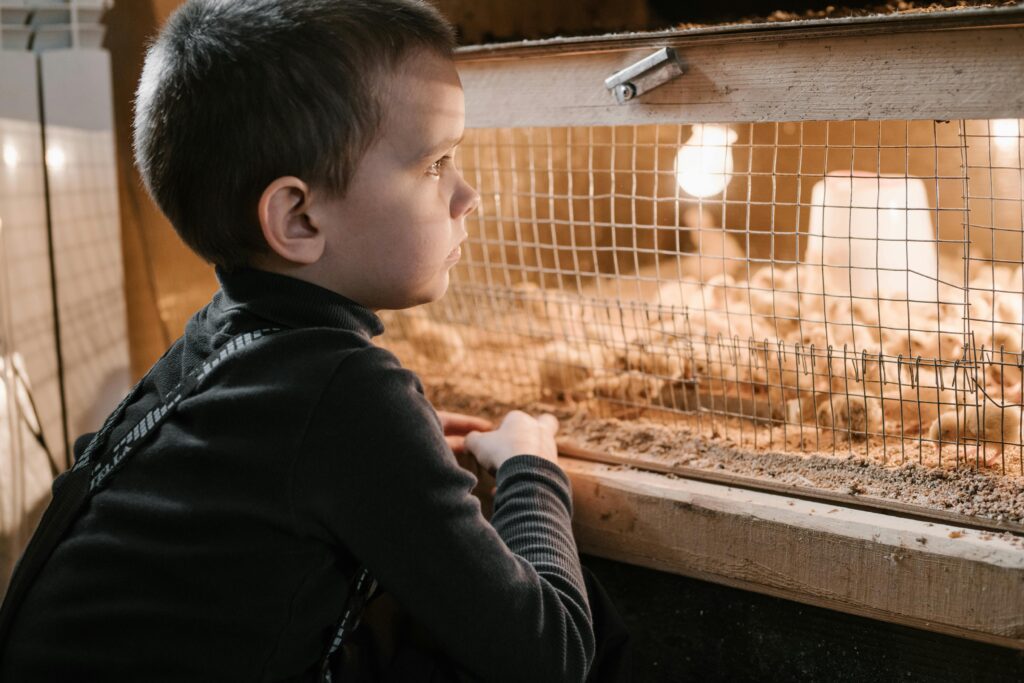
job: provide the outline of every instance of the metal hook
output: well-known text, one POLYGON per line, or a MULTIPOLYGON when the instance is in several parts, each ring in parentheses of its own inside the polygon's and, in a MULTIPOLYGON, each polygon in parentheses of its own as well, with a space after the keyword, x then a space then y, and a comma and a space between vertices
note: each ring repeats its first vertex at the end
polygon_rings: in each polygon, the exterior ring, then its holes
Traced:
POLYGON ((672 48, 666 47, 615 73, 604 81, 605 87, 613 93, 618 103, 623 104, 686 73, 686 68, 676 51, 672 48))

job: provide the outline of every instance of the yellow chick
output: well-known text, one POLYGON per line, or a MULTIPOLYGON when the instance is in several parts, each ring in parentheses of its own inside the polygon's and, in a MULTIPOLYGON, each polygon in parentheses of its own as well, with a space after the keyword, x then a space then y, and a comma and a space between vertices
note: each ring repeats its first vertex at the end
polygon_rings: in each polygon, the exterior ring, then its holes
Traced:
POLYGON ((586 387, 597 371, 597 355, 603 353, 599 346, 574 346, 562 341, 556 341, 548 344, 543 348, 538 369, 540 385, 545 396, 570 401, 584 397, 587 391, 586 387))
MULTIPOLYGON (((956 397, 951 389, 937 387, 934 383, 929 384, 925 378, 925 373, 923 368, 920 373, 922 381, 915 385, 905 380, 901 386, 888 386, 882 398, 887 431, 892 429, 894 433, 911 434, 918 434, 923 432, 935 422, 943 406, 952 406, 956 397)), ((950 417, 955 422, 955 411, 950 411, 950 417)), ((943 426, 947 421, 944 416, 943 426)))
POLYGON ((627 345, 623 350, 617 353, 615 364, 618 370, 635 371, 657 376, 675 378, 682 374, 684 358, 677 349, 671 347, 667 340, 659 340, 659 343, 640 344, 636 343, 627 345))
POLYGON ((596 396, 615 399, 634 404, 648 404, 661 395, 663 381, 641 372, 631 371, 626 371, 594 378, 590 383, 591 388, 596 396))
POLYGON ((882 419, 882 404, 877 398, 852 395, 833 395, 822 400, 817 409, 817 420, 820 427, 831 429, 837 433, 844 433, 855 439, 861 439, 880 432, 882 419))
POLYGON ((420 315, 412 314, 406 316, 403 322, 403 330, 407 338, 414 346, 417 352, 430 361, 440 363, 456 363, 463 358, 465 351, 465 345, 459 332, 451 325, 429 319, 420 315))
POLYGON ((987 466, 994 464, 1006 445, 1021 445, 1021 407, 1014 405, 1002 407, 990 401, 985 401, 978 405, 962 406, 958 409, 945 412, 939 415, 929 430, 929 438, 937 442, 956 443, 963 439, 976 440, 992 446, 994 450, 986 459, 987 466))

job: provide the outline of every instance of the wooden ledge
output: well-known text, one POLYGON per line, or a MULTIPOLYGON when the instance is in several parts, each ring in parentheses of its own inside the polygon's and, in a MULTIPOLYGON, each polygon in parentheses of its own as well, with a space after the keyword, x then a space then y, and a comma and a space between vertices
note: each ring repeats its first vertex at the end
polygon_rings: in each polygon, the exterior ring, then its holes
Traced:
POLYGON ((837 610, 1024 650, 1024 539, 1008 534, 995 535, 952 525, 937 524, 851 508, 597 464, 563 457, 560 462, 573 481, 575 508, 574 528, 581 552, 837 610))
POLYGON ((702 43, 748 42, 758 40, 792 39, 934 31, 945 31, 992 26, 1024 26, 1024 8, 1018 5, 1010 7, 966 7, 924 12, 907 12, 845 17, 830 17, 747 23, 730 22, 685 28, 571 37, 562 37, 462 46, 455 52, 458 61, 505 60, 560 54, 639 49, 653 50, 668 45, 679 47, 702 43))
POLYGON ((620 106, 604 84, 605 78, 650 55, 654 48, 626 39, 610 39, 588 52, 527 53, 495 63, 487 54, 465 53, 458 64, 466 93, 466 120, 468 128, 482 128, 756 122, 882 120, 941 120, 1018 118, 1024 115, 1024 90, 1011 84, 1024 82, 1024 27, 1012 25, 909 33, 853 33, 836 28, 833 35, 813 37, 782 32, 768 33, 761 41, 742 34, 723 44, 681 39, 653 41, 653 46, 672 46, 687 67, 687 73, 620 106))

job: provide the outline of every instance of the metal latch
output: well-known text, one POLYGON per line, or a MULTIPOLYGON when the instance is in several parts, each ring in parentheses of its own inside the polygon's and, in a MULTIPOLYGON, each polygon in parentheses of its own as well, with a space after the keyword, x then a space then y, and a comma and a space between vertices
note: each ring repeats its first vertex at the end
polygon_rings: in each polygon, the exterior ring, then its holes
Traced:
POLYGON ((605 80, 605 87, 613 92, 619 104, 623 104, 644 93, 654 89, 685 73, 686 69, 682 61, 673 48, 662 48, 653 54, 614 74, 605 80))

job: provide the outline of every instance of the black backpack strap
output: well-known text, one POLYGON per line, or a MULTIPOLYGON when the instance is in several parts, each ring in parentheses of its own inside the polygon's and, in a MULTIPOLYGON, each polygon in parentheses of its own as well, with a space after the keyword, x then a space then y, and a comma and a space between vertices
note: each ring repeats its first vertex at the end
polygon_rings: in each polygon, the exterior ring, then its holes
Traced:
POLYGON ((150 372, 135 386, 111 414, 73 467, 54 487, 53 498, 14 571, 0 610, 0 653, 5 645, 18 611, 31 586, 56 547, 93 494, 135 453, 137 449, 160 425, 182 400, 195 392, 207 376, 229 358, 258 340, 277 331, 277 329, 265 329, 232 337, 218 353, 187 375, 170 393, 167 401, 149 412, 102 458, 110 432, 120 423, 129 404, 136 400, 150 372))
POLYGON ((320 680, 324 683, 332 683, 332 672, 333 658, 345 641, 358 626, 363 610, 377 587, 376 581, 365 567, 359 567, 350 585, 345 607, 340 618, 333 638, 321 660, 320 671, 320 680))

